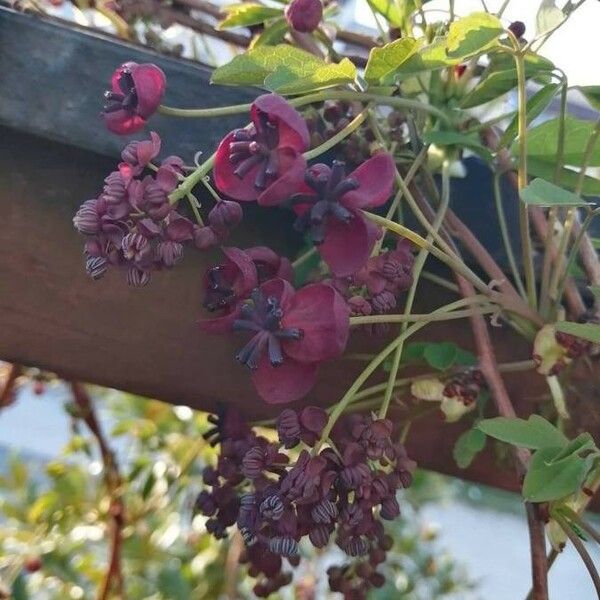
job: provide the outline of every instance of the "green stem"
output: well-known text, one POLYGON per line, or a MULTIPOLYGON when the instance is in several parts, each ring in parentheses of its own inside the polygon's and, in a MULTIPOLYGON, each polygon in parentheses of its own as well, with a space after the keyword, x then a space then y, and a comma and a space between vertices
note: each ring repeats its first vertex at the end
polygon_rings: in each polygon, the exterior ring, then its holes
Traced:
POLYGON ((579 537, 575 534, 565 519, 557 510, 551 512, 552 517, 553 517, 567 536, 580 556, 586 567, 589 573, 599 598, 600 598, 600 576, 599 576, 593 561, 579 537))
POLYGON ((368 109, 365 109, 357 115, 349 124, 336 134, 322 144, 311 150, 304 153, 304 158, 308 161, 313 159, 328 151, 360 127, 367 117, 368 113, 368 109))
MULTIPOLYGON (((329 100, 338 100, 370 102, 391 107, 425 112, 437 117, 445 122, 451 123, 445 112, 434 106, 420 101, 406 98, 386 96, 349 90, 324 90, 288 100, 291 105, 298 108, 309 104, 323 102, 329 100)), ((164 106, 159 106, 159 112, 165 115, 188 118, 207 118, 246 113, 250 112, 251 104, 239 104, 234 106, 199 109, 182 109, 164 106)))
MULTIPOLYGON (((519 144, 518 185, 519 192, 527 186, 527 106, 525 68, 524 57, 520 49, 519 43, 510 30, 508 33, 515 49, 513 54, 516 65, 518 85, 518 122, 519 144)), ((522 257, 528 301, 532 309, 537 308, 537 301, 535 275, 533 263, 533 251, 529 223, 529 215, 527 205, 519 199, 519 217, 522 252, 522 257)))
POLYGON ((428 271, 422 270, 421 277, 449 290, 456 293, 459 293, 459 289, 457 285, 450 281, 446 279, 428 271))
MULTIPOLYGON (((343 413, 361 387, 391 353, 406 339, 427 325, 427 322, 420 322, 412 325, 402 334, 387 346, 367 365, 363 371, 356 379, 332 411, 327 424, 322 433, 321 438, 312 451, 315 456, 323 444, 328 439, 333 428, 337 420, 343 413)), ((465 299, 461 299, 437 309, 431 313, 432 315, 447 312, 461 308, 469 304, 465 299)))
POLYGON ((600 534, 590 523, 586 521, 576 512, 568 506, 562 506, 556 510, 563 514, 570 521, 576 524, 580 529, 584 531, 595 541, 600 545, 600 534))
MULTIPOLYGON (((414 301, 421 273, 429 253, 426 248, 421 248, 414 265, 413 270, 413 280, 406 300, 404 314, 399 316, 403 317, 405 320, 402 326, 400 335, 404 334, 407 328, 410 315, 414 301)), ((384 396, 384 400, 380 409, 379 416, 381 419, 385 418, 390 404, 401 359, 404 345, 402 341, 396 348, 388 379, 388 382, 384 396)), ((442 167, 442 192, 440 206, 431 228, 436 232, 439 230, 449 204, 450 193, 449 172, 449 161, 445 160, 442 167)), ((433 235, 429 234, 426 241, 432 243, 433 235)), ((467 311, 469 317, 471 311, 467 311)), ((455 314, 453 318, 457 318, 455 314)))
POLYGON ((314 246, 302 254, 295 260, 292 263, 292 268, 296 269, 309 259, 316 254, 317 248, 314 246))
POLYGON ((478 307, 475 309, 463 310, 441 315, 433 316, 429 313, 425 314, 412 314, 408 313, 402 314, 393 314, 373 315, 350 317, 350 324, 352 327, 381 323, 400 323, 405 324, 415 322, 429 322, 453 320, 465 318, 478 314, 490 314, 498 311, 498 307, 493 305, 489 305, 478 307))
POLYGON ((489 296, 492 291, 488 286, 459 259, 449 255, 439 249, 425 239, 406 227, 373 213, 363 211, 366 216, 377 224, 400 236, 408 239, 420 248, 426 248, 430 253, 463 277, 473 283, 473 285, 483 293, 489 296))
POLYGON ((216 154, 213 154, 193 172, 185 178, 185 180, 170 194, 169 199, 170 203, 174 204, 191 192, 195 186, 203 180, 203 179, 213 167, 216 154))
POLYGON ((505 249, 514 281, 522 297, 525 299, 527 298, 527 293, 524 287, 516 262, 507 226, 500 187, 500 174, 495 174, 493 180, 493 187, 496 209, 502 237, 505 249))

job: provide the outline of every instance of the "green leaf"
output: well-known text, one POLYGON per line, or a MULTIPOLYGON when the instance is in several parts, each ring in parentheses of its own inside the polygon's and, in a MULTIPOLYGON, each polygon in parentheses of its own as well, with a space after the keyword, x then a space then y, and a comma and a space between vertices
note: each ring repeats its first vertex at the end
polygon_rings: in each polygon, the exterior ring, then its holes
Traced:
POLYGON ((464 148, 468 148, 486 160, 491 162, 493 158, 491 152, 480 143, 478 137, 464 134, 454 131, 428 131, 423 134, 422 139, 427 144, 434 144, 437 146, 458 146, 464 148))
POLYGON ((596 85, 594 86, 578 86, 574 88, 577 89, 582 93, 590 105, 597 110, 600 111, 600 85, 596 85))
POLYGON ((417 52, 419 45, 415 39, 406 37, 399 39, 382 47, 374 48, 371 50, 365 72, 365 79, 370 83, 380 83, 388 80, 389 77, 396 73, 401 66, 417 52))
POLYGON ((27 589, 27 584, 24 576, 21 571, 14 580, 11 587, 11 594, 10 598, 13 600, 28 600, 30 596, 29 595, 27 589))
POLYGON ((453 22, 450 26, 446 45, 448 57, 457 58, 465 58, 480 54, 496 44, 498 38, 504 31, 500 20, 495 16, 491 14, 483 12, 478 12, 453 22))
MULTIPOLYGON (((528 171, 530 175, 534 175, 549 180, 554 178, 555 170, 555 166, 554 162, 549 162, 529 157, 527 163, 528 171)), ((560 185, 570 190, 575 190, 577 185, 578 173, 564 167, 559 173, 559 179, 560 185)), ((588 195, 600 195, 600 179, 585 175, 584 184, 582 189, 582 193, 588 195)))
MULTIPOLYGON (((528 125, 545 110, 561 86, 560 84, 549 84, 541 87, 532 97, 528 99, 526 107, 527 125, 528 125)), ((515 115, 507 127, 499 143, 500 147, 508 146, 514 139, 517 135, 518 131, 518 115, 515 115)))
POLYGON ((265 87, 271 91, 283 94, 300 94, 335 86, 354 82, 357 74, 356 66, 348 58, 344 58, 340 63, 324 63, 314 68, 305 76, 300 76, 286 66, 278 66, 274 72, 267 76, 264 81, 265 87))
POLYGON ((164 597, 170 600, 188 600, 193 596, 191 587, 189 583, 184 577, 180 569, 166 566, 162 569, 158 576, 158 589, 164 597))
POLYGON ((399 67, 398 72, 400 76, 423 72, 423 71, 439 69, 459 64, 462 62, 460 58, 451 58, 446 55, 446 37, 436 37, 432 43, 426 46, 422 47, 399 67))
POLYGON ((520 191, 520 197, 524 204, 543 207, 564 206, 585 206, 587 203, 573 193, 545 180, 540 178, 536 178, 520 191))
POLYGON ((528 420, 517 418, 498 417, 480 421, 477 426, 482 431, 493 438, 520 447, 535 449, 551 447, 561 447, 568 443, 568 439, 552 424, 538 415, 531 415, 528 420))
POLYGON ((404 25, 405 11, 401 10, 403 4, 408 4, 405 2, 399 2, 396 0, 367 0, 370 7, 377 13, 383 16, 393 27, 401 27, 404 25))
POLYGON ((542 2, 536 16, 536 36, 542 35, 553 29, 562 23, 566 17, 562 10, 556 6, 555 0, 542 0, 542 2))
POLYGON ((216 84, 233 85, 263 85, 265 78, 279 67, 285 67, 299 78, 309 76, 312 71, 325 65, 326 63, 312 54, 294 47, 284 44, 273 46, 257 46, 234 58, 228 63, 214 70, 211 81, 216 84))
POLYGON ((441 342, 443 343, 428 344, 424 351, 423 356, 425 360, 432 368, 443 371, 447 369, 453 365, 456 358, 457 345, 447 342, 441 342))
MULTIPOLYGON (((460 103, 461 108, 471 108, 489 102, 498 98, 516 87, 518 80, 514 59, 510 56, 500 54, 495 56, 478 84, 464 96, 460 103)), ((549 74, 554 68, 553 63, 529 52, 525 57, 525 78, 549 74)))
POLYGON ((581 456, 583 459, 583 454, 596 449, 594 440, 590 434, 586 432, 584 432, 571 441, 549 462, 553 463, 562 461, 573 455, 581 456))
POLYGON ((525 499, 532 502, 545 502, 564 498, 576 492, 580 488, 590 468, 590 462, 576 455, 572 455, 558 463, 552 461, 561 451, 561 447, 545 447, 535 452, 530 462, 528 470, 524 480, 522 492, 525 499))
POLYGON ((458 466, 463 469, 468 467, 474 459, 477 454, 485 447, 486 439, 486 435, 480 430, 476 428, 472 428, 461 435, 456 442, 453 451, 453 456, 458 466))
MULTIPOLYGON (((546 162, 554 163, 558 149, 559 117, 545 122, 531 129, 527 136, 527 157, 546 162)), ((593 122, 581 120, 568 115, 565 119, 564 140, 564 161, 565 165, 579 166, 583 159, 586 147, 594 126, 593 122)), ((588 166, 600 166, 600 142, 596 142, 591 154, 588 166)), ((518 144, 514 143, 512 149, 514 155, 518 156, 518 144)))
POLYGON ((261 4, 251 3, 240 4, 224 7, 227 16, 218 24, 217 29, 219 30, 236 27, 244 27, 259 24, 274 17, 281 16, 283 11, 279 8, 268 7, 261 4))
POLYGON ((583 324, 571 322, 557 322, 555 325, 557 331, 572 335, 589 341, 595 344, 600 344, 600 325, 591 323, 583 324))
POLYGON ((250 45, 250 49, 263 45, 277 45, 284 41, 285 36, 289 29, 288 24, 285 18, 281 18, 275 20, 266 27, 258 36, 254 37, 250 45))

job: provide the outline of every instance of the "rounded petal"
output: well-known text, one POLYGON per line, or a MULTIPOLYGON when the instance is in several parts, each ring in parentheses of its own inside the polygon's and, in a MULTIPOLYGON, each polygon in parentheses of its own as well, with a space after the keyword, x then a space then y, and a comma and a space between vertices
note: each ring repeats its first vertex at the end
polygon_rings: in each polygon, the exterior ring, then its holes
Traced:
POLYGON ((255 124, 259 122, 258 117, 258 110, 267 113, 270 121, 276 120, 279 128, 279 146, 293 149, 300 154, 309 148, 310 137, 306 123, 302 116, 283 98, 276 94, 265 94, 257 98, 253 103, 251 111, 251 116, 252 120, 255 124))
POLYGON ((108 130, 118 135, 130 135, 144 128, 147 121, 138 115, 134 115, 122 109, 112 112, 102 113, 102 117, 108 130))
POLYGON ((181 216, 177 216, 171 220, 166 229, 166 235, 171 241, 182 242, 192 239, 194 227, 193 223, 187 218, 181 216))
POLYGON ((119 94, 123 94, 123 90, 120 85, 120 81, 123 71, 126 69, 132 70, 134 68, 138 66, 138 63, 131 61, 121 65, 121 66, 114 71, 111 77, 111 89, 113 93, 119 94))
POLYGON ((258 393, 267 404, 285 404, 298 400, 307 394, 312 388, 316 380, 318 368, 316 364, 304 364, 287 357, 281 365, 276 367, 272 366, 266 354, 259 363, 258 367, 252 374, 252 381, 258 393))
POLYGON ((349 331, 349 318, 350 312, 347 304, 340 294, 331 286, 319 283, 307 286, 297 291, 284 308, 284 314, 281 325, 285 328, 299 328, 303 333, 301 340, 287 340, 283 342, 283 349, 285 354, 301 362, 310 363, 329 359, 339 356, 344 350, 347 342, 349 331))
POLYGON ((146 165, 159 154, 161 147, 161 141, 160 137, 155 131, 150 132, 151 139, 140 141, 137 145, 136 150, 138 162, 139 165, 146 165))
POLYGON ((242 179, 234 173, 236 166, 230 162, 230 145, 234 140, 234 132, 232 131, 221 141, 216 152, 215 161, 213 172, 215 183, 220 192, 230 197, 240 201, 251 201, 256 200, 260 191, 255 188, 254 183, 258 167, 254 167, 242 179))
POLYGON ((288 148, 283 148, 278 151, 280 168, 280 176, 258 196, 258 203, 262 206, 272 206, 280 204, 290 198, 300 187, 304 181, 304 175, 306 168, 306 161, 303 156, 288 148))
POLYGON ((146 119, 154 113, 162 101, 166 86, 166 78, 164 72, 157 66, 150 63, 131 66, 130 68, 137 95, 137 111, 139 115, 146 119))
POLYGON ((263 246, 258 246, 245 249, 245 253, 251 257, 256 266, 260 280, 265 281, 272 278, 280 278, 293 282, 293 268, 289 260, 285 257, 280 256, 270 248, 263 246))
POLYGON ((396 171, 394 159, 387 153, 379 153, 365 162, 352 172, 348 177, 357 180, 359 184, 358 188, 343 195, 340 202, 348 208, 371 208, 380 206, 386 202, 392 193, 396 171))
POLYGON ((233 331, 233 322, 240 317, 241 311, 240 304, 236 304, 231 311, 219 317, 212 319, 204 319, 197 322, 201 331, 211 334, 221 334, 228 333, 233 331))
POLYGON ((359 213, 354 211, 354 217, 347 223, 332 219, 328 222, 324 242, 318 246, 319 253, 335 275, 341 277, 350 276, 363 267, 369 258, 376 240, 381 236, 381 229, 359 213))
POLYGON ((255 265, 250 255, 246 252, 240 249, 233 247, 223 247, 222 250, 228 260, 238 269, 240 277, 236 279, 235 284, 237 296, 243 295, 253 289, 258 285, 258 277, 255 265))
POLYGON ((263 283, 259 288, 263 295, 267 298, 271 296, 275 297, 284 308, 284 311, 296 293, 293 287, 289 281, 279 278, 274 278, 263 283))

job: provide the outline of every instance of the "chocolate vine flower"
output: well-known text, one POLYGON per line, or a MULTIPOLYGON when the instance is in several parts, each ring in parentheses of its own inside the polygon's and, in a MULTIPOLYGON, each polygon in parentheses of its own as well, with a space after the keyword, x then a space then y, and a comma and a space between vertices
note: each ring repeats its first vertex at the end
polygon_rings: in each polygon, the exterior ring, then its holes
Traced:
POLYGON ((121 154, 123 162, 119 164, 119 172, 128 183, 134 176, 140 175, 149 163, 159 154, 161 147, 161 140, 159 136, 156 132, 150 132, 151 140, 134 141, 130 142, 124 149, 121 154))
POLYGON ((306 163, 301 153, 309 148, 309 134, 305 122, 299 113, 281 97, 275 94, 267 94, 258 97, 252 104, 251 113, 252 124, 245 128, 232 131, 222 140, 217 150, 213 172, 216 186, 223 194, 240 201, 251 201, 258 200, 259 204, 272 205, 282 202, 287 196, 291 182, 301 179, 306 163))
POLYGON ((138 64, 134 62, 129 62, 120 66, 114 73, 111 79, 111 89, 105 92, 105 104, 102 115, 107 128, 118 135, 129 135, 143 128, 147 120, 157 109, 165 92, 166 80, 164 73, 159 67, 153 64, 138 64))
POLYGON ((385 203, 393 189, 395 166, 393 158, 388 153, 380 153, 369 159, 346 177, 344 162, 335 160, 331 168, 323 164, 317 164, 306 170, 304 182, 290 199, 298 216, 294 226, 300 231, 308 232, 324 260, 336 276, 350 276, 366 264, 376 241, 381 234, 380 229, 364 216, 361 209, 378 207, 385 203))
POLYGON ((297 31, 305 33, 309 33, 317 29, 321 21, 323 13, 323 6, 320 0, 292 0, 285 10, 285 16, 288 23, 291 28, 297 31))
POLYGON ((281 279, 271 279, 254 290, 249 298, 241 305, 240 316, 233 322, 233 330, 251 333, 251 338, 236 356, 237 360, 251 369, 253 382, 259 394, 267 403, 278 404, 291 402, 302 397, 311 389, 315 382, 319 362, 340 356, 347 342, 349 327, 349 311, 343 299, 332 287, 324 284, 313 284, 296 291, 288 281, 281 279))

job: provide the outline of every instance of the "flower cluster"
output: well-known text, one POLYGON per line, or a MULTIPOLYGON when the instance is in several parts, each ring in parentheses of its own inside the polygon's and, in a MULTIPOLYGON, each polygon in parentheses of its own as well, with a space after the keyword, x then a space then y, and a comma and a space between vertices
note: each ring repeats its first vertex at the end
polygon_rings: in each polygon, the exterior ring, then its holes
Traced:
POLYGON ((589 352, 592 346, 589 341, 561 332, 557 331, 553 324, 547 324, 538 331, 534 342, 533 355, 532 357, 536 364, 538 372, 545 375, 557 375, 575 359, 589 352))
POLYGON ((291 402, 305 395, 314 386, 320 362, 340 356, 346 346, 349 330, 349 311, 343 299, 332 286, 320 283, 309 285, 295 291, 291 283, 291 266, 287 260, 279 257, 268 248, 258 247, 245 251, 235 248, 224 248, 225 262, 209 269, 205 276, 205 309, 217 313, 214 319, 200 321, 200 327, 206 332, 219 334, 235 332, 245 333, 249 339, 236 356, 237 360, 251 370, 253 383, 259 394, 266 402, 276 404, 291 402))
POLYGON ((246 546, 242 561, 249 563, 249 574, 261 578, 253 590, 258 597, 265 597, 289 581, 289 575, 282 573, 284 559, 293 566, 298 565, 300 540, 307 539, 314 547, 323 548, 333 540, 354 562, 329 570, 330 589, 342 592, 345 598, 365 598, 369 588, 383 586, 383 576, 375 570, 383 560, 393 541, 384 532, 383 520, 394 520, 401 512, 395 493, 411 483, 414 464, 407 456, 403 445, 392 442, 392 422, 359 415, 345 416, 337 422, 331 434, 331 447, 318 450, 320 437, 327 422, 326 411, 316 407, 307 407, 300 411, 285 409, 277 420, 278 442, 271 442, 253 432, 236 412, 230 411, 212 420, 215 426, 206 436, 213 445, 221 444, 217 467, 204 469, 203 479, 210 489, 200 493, 196 504, 197 510, 208 517, 206 528, 217 538, 226 537, 228 528, 236 524, 246 546))
POLYGON ((94 279, 102 277, 110 265, 126 269, 128 283, 136 287, 147 284, 153 271, 174 266, 183 256, 184 243, 194 239, 200 248, 199 240, 206 229, 210 230, 212 245, 227 236, 228 228, 239 219, 226 216, 231 212, 228 205, 237 203, 218 203, 209 214, 210 226, 200 228, 182 215, 177 206, 169 203, 169 193, 176 188, 183 173, 183 162, 179 157, 169 156, 163 160, 154 175, 144 175, 147 168, 160 152, 161 141, 158 135, 152 131, 150 140, 130 142, 121 153, 122 160, 117 169, 106 177, 103 189, 98 197, 84 202, 75 215, 73 221, 75 228, 87 238, 84 249, 87 274, 94 279))

